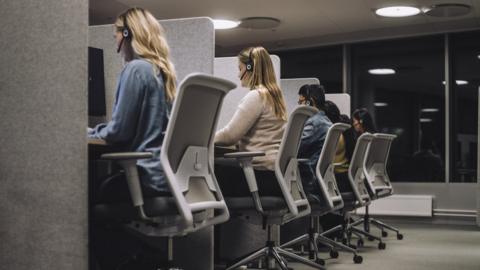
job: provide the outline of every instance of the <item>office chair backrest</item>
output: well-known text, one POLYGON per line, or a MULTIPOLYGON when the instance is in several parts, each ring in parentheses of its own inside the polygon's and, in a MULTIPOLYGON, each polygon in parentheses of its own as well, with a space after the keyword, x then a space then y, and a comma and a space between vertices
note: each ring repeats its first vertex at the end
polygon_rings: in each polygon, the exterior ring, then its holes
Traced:
POLYGON ((210 225, 226 221, 229 217, 228 210, 213 172, 213 141, 217 123, 223 99, 228 92, 237 86, 233 82, 203 74, 191 74, 184 79, 180 85, 174 102, 163 145, 161 156, 161 162, 167 178, 170 189, 173 195, 187 231, 194 231, 210 225))
POLYGON ((367 153, 368 147, 374 137, 375 136, 369 133, 363 133, 357 140, 355 148, 352 155, 348 172, 349 179, 354 193, 360 207, 369 203, 370 199, 369 193, 365 183, 365 176, 363 172, 363 167, 367 153))
POLYGON ((300 175, 298 169, 298 161, 297 159, 299 146, 301 141, 304 125, 308 118, 318 112, 318 109, 308 106, 299 106, 291 113, 281 142, 279 152, 275 164, 275 173, 279 184, 289 209, 292 218, 297 218, 306 215, 310 213, 310 206, 309 204, 302 186, 300 175))
POLYGON ((390 150, 391 145, 396 136, 391 134, 376 133, 369 146, 364 164, 364 171, 370 190, 375 198, 381 195, 389 195, 393 193, 393 188, 391 184, 386 170, 386 166, 390 150))
POLYGON ((334 171, 334 161, 338 142, 342 133, 350 127, 350 125, 342 123, 335 123, 329 128, 316 168, 316 174, 322 194, 328 205, 331 210, 336 210, 343 207, 343 201, 339 190, 337 186, 334 171))

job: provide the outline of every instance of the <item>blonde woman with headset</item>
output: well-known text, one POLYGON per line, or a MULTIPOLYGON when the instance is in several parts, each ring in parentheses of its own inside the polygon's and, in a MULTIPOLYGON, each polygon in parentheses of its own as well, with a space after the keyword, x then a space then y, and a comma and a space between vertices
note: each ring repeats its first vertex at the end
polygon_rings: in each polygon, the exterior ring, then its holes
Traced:
MULTIPOLYGON (((215 144, 224 146, 233 145, 238 145, 240 151, 261 151, 266 154, 262 157, 253 158, 253 165, 259 188, 259 194, 264 195, 282 195, 274 173, 274 164, 279 148, 287 118, 285 101, 281 90, 276 80, 272 62, 269 53, 262 47, 251 47, 241 51, 238 56, 239 76, 242 86, 250 89, 246 96, 242 99, 233 117, 227 125, 215 134, 215 144)), ((216 165, 215 173, 225 196, 246 196, 249 192, 243 172, 239 167, 216 165)))
MULTIPOLYGON (((117 49, 125 62, 123 69, 120 74, 118 82, 111 122, 98 125, 94 128, 89 130, 88 137, 103 139, 108 143, 119 146, 123 151, 152 152, 153 158, 137 161, 144 196, 148 197, 168 193, 168 189, 162 168, 160 164, 160 152, 165 130, 168 122, 168 114, 175 96, 176 82, 175 70, 169 56, 169 48, 166 41, 163 28, 151 13, 141 8, 131 8, 118 16, 114 24, 117 49)), ((102 192, 101 201, 126 200, 130 200, 126 182, 118 178, 102 184, 107 192, 102 192)), ((123 174, 118 176, 124 178, 123 174)))

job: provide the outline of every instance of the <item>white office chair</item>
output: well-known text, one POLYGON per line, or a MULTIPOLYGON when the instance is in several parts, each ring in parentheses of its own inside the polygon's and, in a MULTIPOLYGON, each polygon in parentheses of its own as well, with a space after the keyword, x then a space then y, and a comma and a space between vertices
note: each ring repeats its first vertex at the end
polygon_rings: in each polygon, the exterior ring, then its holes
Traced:
POLYGON ((337 211, 344 207, 344 202, 337 186, 334 171, 334 161, 338 142, 342 133, 350 127, 350 125, 341 123, 336 123, 329 128, 316 168, 316 174, 319 188, 317 196, 321 199, 322 204, 314 200, 310 201, 312 209, 310 217, 310 225, 308 229, 308 233, 282 244, 282 247, 289 247, 307 241, 309 245, 309 258, 316 261, 319 264, 324 264, 324 260, 318 257, 318 248, 317 243, 319 242, 331 248, 330 256, 337 259, 338 255, 337 249, 347 251, 355 254, 353 259, 355 263, 361 263, 364 259, 358 254, 356 250, 343 244, 334 241, 326 237, 324 233, 318 233, 319 218, 325 214, 337 211))
POLYGON ((379 241, 378 248, 381 249, 385 249, 386 245, 381 238, 373 235, 366 231, 361 230, 355 227, 356 223, 350 223, 350 216, 352 211, 363 206, 367 206, 370 202, 370 196, 367 188, 365 184, 365 176, 363 172, 365 160, 369 148, 368 148, 374 136, 368 133, 363 133, 358 139, 349 165, 348 176, 350 186, 352 191, 350 192, 342 192, 341 195, 344 201, 345 206, 342 210, 342 214, 344 217, 344 224, 335 227, 324 233, 329 234, 334 232, 341 231, 343 236, 342 243, 354 247, 351 243, 351 235, 355 234, 359 236, 356 247, 361 247, 365 244, 361 236, 366 236, 371 240, 375 240, 379 241))
MULTIPOLYGON (((372 200, 376 200, 393 195, 394 192, 386 168, 387 163, 392 142, 396 137, 396 135, 379 133, 376 133, 369 147, 367 156, 366 156, 363 170, 366 178, 366 183, 372 200)), ((376 219, 371 218, 368 211, 368 204, 365 208, 365 214, 363 218, 355 222, 354 225, 361 224, 363 221, 364 226, 364 230, 368 232, 370 229, 370 224, 372 224, 380 229, 383 237, 389 236, 385 229, 393 231, 397 234, 397 239, 399 240, 403 239, 403 236, 398 229, 384 223, 376 219)))
POLYGON ((239 153, 225 154, 225 158, 236 158, 240 163, 244 170, 251 194, 251 196, 245 197, 226 197, 227 204, 232 215, 247 216, 251 222, 257 217, 267 230, 268 238, 265 246, 242 259, 230 265, 226 270, 231 270, 258 260, 264 257, 267 261, 268 267, 274 267, 275 261, 282 270, 288 270, 287 263, 284 258, 285 257, 317 269, 324 269, 324 267, 295 254, 287 251, 277 246, 272 239, 272 227, 279 226, 294 219, 302 217, 310 213, 310 207, 302 186, 300 176, 299 178, 297 155, 304 124, 308 118, 318 111, 310 106, 300 106, 292 112, 289 118, 285 132, 283 136, 278 155, 275 164, 275 174, 282 192, 282 197, 263 196, 259 196, 257 184, 251 163, 252 157, 262 153, 239 153))
POLYGON ((100 204, 94 206, 94 212, 97 219, 108 221, 114 221, 123 223, 127 229, 143 238, 168 237, 168 263, 170 268, 173 259, 172 248, 172 236, 180 236, 197 231, 203 228, 224 222, 229 219, 229 213, 213 172, 213 141, 219 114, 224 96, 232 89, 236 87, 232 82, 203 74, 191 74, 182 81, 175 100, 163 143, 160 159, 172 196, 166 197, 143 198, 137 170, 137 160, 151 157, 151 153, 113 153, 101 155, 103 159, 116 161, 125 169, 132 202, 100 204))

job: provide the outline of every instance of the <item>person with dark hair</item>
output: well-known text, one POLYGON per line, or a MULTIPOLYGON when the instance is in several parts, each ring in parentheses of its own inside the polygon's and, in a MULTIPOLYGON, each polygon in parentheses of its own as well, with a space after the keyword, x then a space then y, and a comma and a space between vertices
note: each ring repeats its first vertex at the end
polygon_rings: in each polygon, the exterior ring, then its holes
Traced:
MULTIPOLYGON (((355 146, 356 142, 355 141, 355 131, 352 126, 351 128, 350 128, 343 132, 343 136, 345 140, 345 153, 348 160, 351 160, 355 146)), ((352 125, 352 122, 349 116, 345 115, 346 114, 341 114, 339 118, 339 122, 344 123, 351 125, 352 125)))
POLYGON ((318 194, 319 189, 315 174, 315 168, 319 158, 329 128, 331 127, 332 123, 325 113, 325 91, 323 87, 319 85, 307 85, 302 86, 299 90, 299 97, 298 104, 316 107, 319 111, 308 119, 305 124, 297 157, 307 159, 308 161, 299 165, 300 173, 305 192, 310 195, 318 194))
MULTIPOLYGON (((339 138, 337 146, 335 160, 334 159, 335 166, 334 171, 336 179, 337 185, 341 191, 347 192, 352 190, 351 189, 348 177, 348 168, 351 156, 348 157, 346 147, 347 143, 346 139, 353 140, 353 136, 350 136, 349 131, 351 132, 351 130, 346 130, 339 138)), ((325 101, 326 107, 326 114, 333 123, 345 123, 350 124, 348 118, 343 117, 343 121, 341 121, 341 117, 339 109, 335 103, 331 101, 325 101)), ((348 142, 349 145, 354 144, 352 140, 348 142)))
POLYGON ((359 135, 365 133, 365 132, 374 133, 376 132, 376 128, 373 119, 371 115, 366 108, 362 108, 355 110, 352 115, 352 124, 355 130, 359 135))

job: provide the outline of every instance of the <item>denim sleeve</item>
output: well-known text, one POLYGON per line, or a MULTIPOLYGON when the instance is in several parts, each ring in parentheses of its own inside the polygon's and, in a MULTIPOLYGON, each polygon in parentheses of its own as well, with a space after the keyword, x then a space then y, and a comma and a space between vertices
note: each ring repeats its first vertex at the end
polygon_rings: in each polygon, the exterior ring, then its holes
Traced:
POLYGON ((144 88, 144 84, 139 75, 137 69, 133 69, 126 67, 120 78, 118 87, 116 100, 112 115, 112 120, 107 123, 99 124, 88 133, 88 137, 103 139, 112 143, 124 142, 130 140, 134 134, 136 129, 138 116, 141 110, 144 88))
POLYGON ((314 132, 314 127, 312 122, 311 121, 307 121, 303 129, 300 146, 299 147, 298 155, 299 157, 303 157, 305 156, 307 151, 311 146, 315 139, 314 132))

